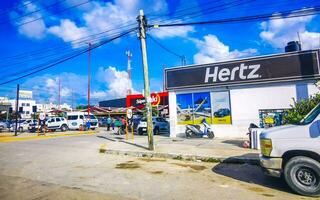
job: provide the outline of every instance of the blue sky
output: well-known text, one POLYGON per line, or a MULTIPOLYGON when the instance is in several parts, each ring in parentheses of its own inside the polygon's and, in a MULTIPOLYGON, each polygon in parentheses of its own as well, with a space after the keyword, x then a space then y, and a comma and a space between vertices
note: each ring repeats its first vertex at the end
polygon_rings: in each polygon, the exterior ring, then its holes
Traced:
MULTIPOLYGON (((87 48, 87 42, 97 43, 103 40, 112 38, 116 32, 122 32, 131 27, 137 26, 136 17, 140 9, 144 9, 149 24, 161 24, 202 21, 237 17, 269 13, 276 13, 287 10, 312 8, 320 5, 316 0, 271 0, 267 1, 261 0, 170 0, 116 0, 112 1, 86 0, 51 0, 43 1, 39 0, 27 1, 16 0, 8 1, 2 0, 0 4, 0 56, 1 82, 11 80, 32 71, 37 67, 87 48), (91 36, 98 33, 104 33, 97 36, 91 36)), ((314 49, 320 47, 320 24, 318 15, 294 18, 226 24, 149 29, 148 34, 158 42, 177 54, 186 56, 187 64, 207 63, 283 52, 285 44, 289 41, 298 39, 298 31, 301 39, 303 49, 314 49)), ((143 89, 143 76, 140 44, 135 32, 129 35, 107 44, 91 51, 91 93, 93 103, 103 100, 124 97, 129 86, 132 85, 134 91, 140 93, 143 89), (128 80, 126 71, 127 65, 127 59, 125 53, 128 48, 132 53, 132 83, 128 80)), ((60 78, 61 86, 61 101, 71 104, 72 98, 79 104, 86 104, 87 84, 87 71, 88 55, 84 54, 78 57, 28 77, 0 86, 0 95, 14 99, 16 83, 20 84, 22 89, 33 90, 36 101, 58 103, 58 83, 60 78)), ((163 77, 163 68, 181 65, 181 60, 176 56, 167 52, 156 44, 153 40, 147 39, 148 57, 151 91, 162 91, 163 77)))

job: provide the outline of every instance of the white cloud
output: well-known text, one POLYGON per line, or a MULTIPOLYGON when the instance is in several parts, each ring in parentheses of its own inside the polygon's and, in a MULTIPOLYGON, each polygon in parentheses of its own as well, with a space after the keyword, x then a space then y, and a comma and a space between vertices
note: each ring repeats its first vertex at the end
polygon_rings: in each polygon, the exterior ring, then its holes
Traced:
POLYGON ((304 17, 284 18, 261 22, 260 26, 262 30, 260 34, 260 38, 264 41, 268 43, 272 46, 276 48, 284 48, 289 41, 298 41, 298 33, 299 33, 302 45, 302 49, 306 50, 316 48, 319 46, 319 42, 320 32, 311 32, 307 30, 307 26, 312 20, 315 16, 302 16, 304 17))
POLYGON ((11 19, 15 25, 19 25, 18 28, 18 32, 23 35, 28 36, 26 37, 37 39, 41 39, 45 36, 46 32, 46 27, 45 23, 43 19, 38 19, 42 17, 42 14, 39 12, 34 12, 41 8, 32 3, 29 1, 24 1, 23 4, 29 4, 26 6, 22 7, 18 10, 11 12, 10 15, 11 19), (25 17, 19 17, 27 14, 28 13, 33 13, 29 15, 25 17), (27 23, 25 24, 20 26, 20 24, 24 24, 22 23, 27 23))
MULTIPOLYGON (((26 82, 22 84, 24 89, 29 90, 34 90, 34 95, 39 102, 54 103, 58 103, 59 93, 59 78, 60 80, 60 87, 61 103, 67 103, 71 104, 72 98, 73 97, 75 102, 81 103, 87 102, 87 75, 80 75, 73 73, 63 73, 58 75, 47 74, 30 78, 26 82)), ((91 94, 92 102, 96 103, 99 101, 109 99, 122 98, 126 96, 128 89, 132 87, 132 83, 133 82, 129 81, 127 72, 118 70, 114 67, 104 68, 100 67, 97 72, 92 74, 97 74, 97 76, 93 76, 91 80, 91 94), (105 90, 100 89, 102 84, 105 90)), ((132 88, 133 94, 138 92, 132 88)))
POLYGON ((88 34, 87 29, 83 27, 77 27, 76 24, 68 19, 65 19, 60 21, 60 25, 51 27, 48 30, 48 32, 53 34, 61 38, 66 42, 68 42, 82 38, 87 36, 88 34))
POLYGON ((114 67, 109 66, 108 68, 104 68, 100 67, 98 71, 98 79, 100 82, 104 82, 107 89, 104 93, 100 91, 93 93, 93 95, 101 97, 105 94, 105 98, 109 99, 122 98, 126 96, 129 88, 130 89, 131 88, 133 93, 138 93, 133 89, 131 80, 129 80, 127 71, 119 71, 114 67))
POLYGON ((187 37, 189 33, 195 32, 194 27, 190 26, 182 26, 178 27, 164 27, 157 29, 152 29, 152 30, 151 34, 161 39, 167 38, 178 37, 187 37))
MULTIPOLYGON (((158 12, 167 10, 167 5, 165 0, 148 0, 144 1, 134 0, 116 0, 113 2, 108 2, 102 3, 95 1, 90 4, 90 9, 86 10, 85 11, 81 18, 83 22, 83 26, 78 25, 74 22, 68 19, 61 20, 61 22, 59 25, 49 28, 49 32, 53 34, 58 37, 62 38, 65 42, 69 42, 80 37, 94 34, 113 29, 117 29, 121 27, 130 23, 133 27, 137 25, 136 18, 140 9, 148 10, 148 12, 158 12)), ((114 31, 111 31, 109 35, 114 34, 114 31)), ((123 29, 128 29, 128 27, 124 27, 123 29)), ((72 0, 68 1, 73 2, 72 0)), ((102 36, 98 35, 97 37, 102 36)))
POLYGON ((229 46, 228 46, 223 43, 214 35, 209 34, 209 35, 204 36, 204 40, 193 39, 199 51, 198 53, 194 55, 194 62, 197 63, 210 63, 220 61, 228 60, 238 58, 251 56, 257 54, 257 50, 255 49, 250 49, 252 48, 241 50, 235 50, 231 51, 229 46))

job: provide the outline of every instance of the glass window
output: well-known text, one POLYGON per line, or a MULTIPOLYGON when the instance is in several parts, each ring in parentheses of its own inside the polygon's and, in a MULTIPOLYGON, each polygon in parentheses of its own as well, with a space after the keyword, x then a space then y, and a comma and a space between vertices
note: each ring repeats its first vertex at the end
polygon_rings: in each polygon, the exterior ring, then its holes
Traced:
POLYGON ((84 119, 84 116, 82 115, 80 115, 80 119, 84 119))
POLYGON ((25 103, 22 103, 22 106, 25 106, 25 103))
POLYGON ((28 111, 26 111, 26 114, 30 114, 30 112, 28 111))
POLYGON ((229 91, 224 91, 222 92, 213 92, 211 93, 212 97, 212 110, 213 114, 212 121, 213 124, 231 124, 231 114, 229 91))
POLYGON ((208 92, 203 92, 201 93, 194 93, 193 96, 193 111, 194 124, 201 124, 202 120, 205 119, 207 123, 211 123, 212 122, 211 111, 211 102, 210 93, 208 92))
POLYGON ((77 120, 78 118, 78 116, 76 115, 70 115, 69 117, 68 115, 68 120, 77 120))
POLYGON ((229 91, 223 91, 221 92, 203 92, 197 93, 179 94, 176 96, 177 102, 177 124, 200 124, 204 118, 208 124, 231 124, 231 113, 229 91))
POLYGON ((189 94, 179 94, 176 96, 177 106, 177 123, 180 124, 192 124, 193 122, 193 116, 192 93, 187 93, 189 94))
POLYGON ((26 103, 26 106, 30 106, 30 103, 26 103))
POLYGON ((56 121, 59 122, 62 120, 60 118, 56 118, 56 121))

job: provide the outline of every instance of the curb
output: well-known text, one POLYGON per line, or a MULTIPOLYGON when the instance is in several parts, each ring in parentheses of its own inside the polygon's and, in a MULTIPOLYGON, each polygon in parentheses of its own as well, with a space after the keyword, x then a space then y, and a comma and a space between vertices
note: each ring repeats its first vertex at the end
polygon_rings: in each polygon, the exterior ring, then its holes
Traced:
POLYGON ((3 142, 11 142, 22 141, 39 140, 49 139, 63 137, 77 136, 82 135, 90 135, 98 133, 94 131, 82 132, 78 131, 78 132, 69 133, 55 134, 39 135, 19 137, 15 136, 0 137, 0 143, 3 142))
POLYGON ((238 164, 242 164, 259 165, 260 163, 259 158, 239 156, 226 157, 212 156, 203 156, 199 155, 183 154, 165 153, 157 152, 139 151, 117 150, 109 150, 104 147, 106 146, 102 146, 99 148, 99 152, 102 153, 114 155, 121 155, 137 157, 159 158, 163 158, 179 160, 191 161, 200 162, 198 161, 207 162, 219 163, 238 164))

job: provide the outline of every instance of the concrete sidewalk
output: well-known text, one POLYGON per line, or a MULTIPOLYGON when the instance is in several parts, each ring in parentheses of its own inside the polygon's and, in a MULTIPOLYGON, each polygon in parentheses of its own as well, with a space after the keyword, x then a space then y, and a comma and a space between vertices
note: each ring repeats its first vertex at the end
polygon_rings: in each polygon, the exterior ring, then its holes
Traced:
POLYGON ((99 149, 100 153, 123 155, 128 155, 142 157, 152 157, 167 158, 183 160, 201 161, 210 162, 240 163, 259 164, 259 150, 242 148, 243 139, 213 139, 213 140, 202 138, 195 138, 191 139, 181 138, 173 138, 163 135, 154 135, 155 151, 149 151, 148 146, 147 135, 141 136, 134 135, 134 140, 130 134, 127 140, 125 135, 116 135, 111 131, 101 130, 97 137, 101 138, 106 140, 101 145, 99 149))

